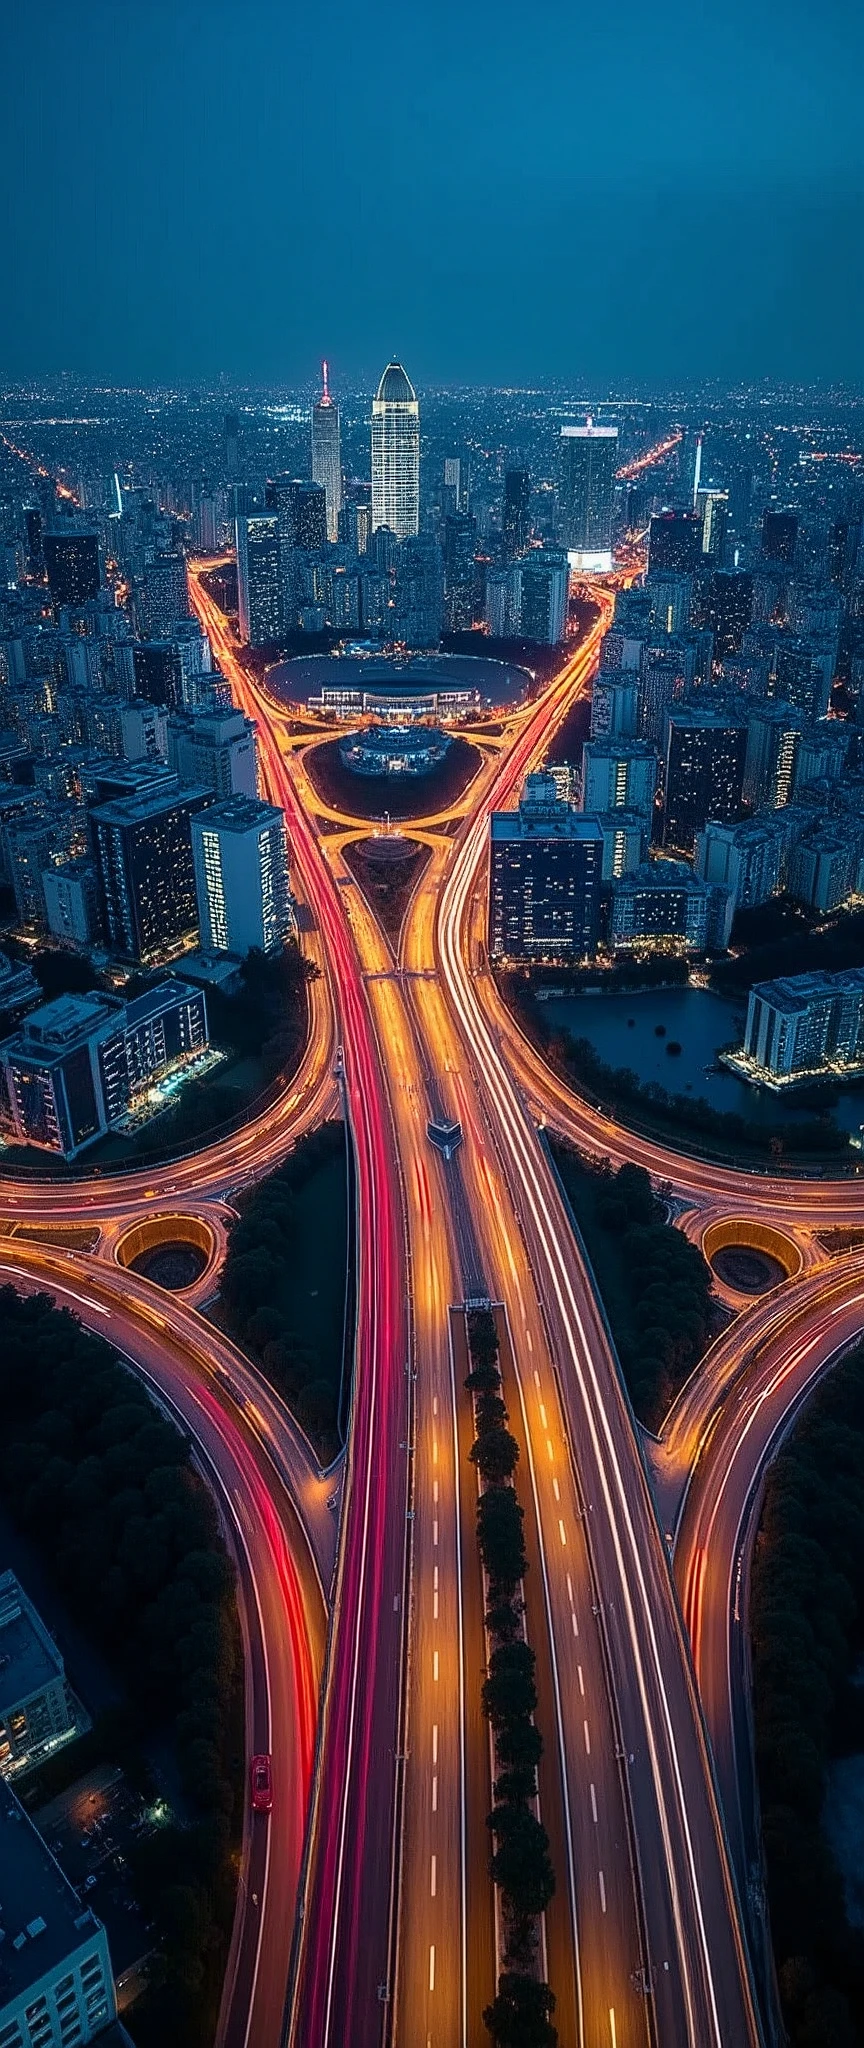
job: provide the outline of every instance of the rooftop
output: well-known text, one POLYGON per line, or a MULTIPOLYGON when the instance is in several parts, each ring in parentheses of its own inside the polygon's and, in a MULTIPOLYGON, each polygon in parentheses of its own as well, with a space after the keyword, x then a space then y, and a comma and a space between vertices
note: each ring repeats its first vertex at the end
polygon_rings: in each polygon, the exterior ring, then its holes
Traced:
POLYGON ((402 365, 395 359, 391 359, 381 377, 376 395, 376 403, 399 404, 416 404, 416 393, 402 365))
POLYGON ((34 1695, 64 1673, 63 1661, 47 1630, 10 1569, 0 1574, 0 1719, 12 1708, 34 1695))
POLYGON ((240 834, 262 829, 284 819, 284 813, 279 807, 246 795, 238 793, 207 807, 206 816, 201 819, 202 826, 240 834))
POLYGON ((90 1909, 84 1907, 9 1786, 0 1779, 0 1912, 4 1936, 0 1948, 0 2008, 21 1996, 29 1987, 96 1936, 102 1926, 90 1909))

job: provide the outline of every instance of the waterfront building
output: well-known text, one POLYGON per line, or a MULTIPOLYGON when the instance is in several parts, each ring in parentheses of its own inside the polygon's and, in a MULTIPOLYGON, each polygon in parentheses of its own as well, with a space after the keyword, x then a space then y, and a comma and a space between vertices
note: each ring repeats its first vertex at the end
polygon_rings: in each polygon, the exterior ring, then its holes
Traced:
POLYGON ((609 922, 609 941, 613 951, 649 951, 674 954, 704 952, 708 943, 714 893, 707 883, 695 876, 686 861, 658 859, 646 862, 613 884, 609 922))
POLYGON ((743 1048, 730 1062, 747 1078, 779 1086, 830 1072, 841 1076, 864 1068, 864 969, 857 968, 833 974, 819 970, 754 985, 750 990, 743 1048))

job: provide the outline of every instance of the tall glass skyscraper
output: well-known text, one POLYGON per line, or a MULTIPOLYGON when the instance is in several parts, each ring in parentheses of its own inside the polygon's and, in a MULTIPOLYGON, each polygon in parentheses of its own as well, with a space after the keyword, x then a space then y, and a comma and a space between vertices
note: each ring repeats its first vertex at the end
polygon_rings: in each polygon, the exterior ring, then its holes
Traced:
POLYGON ((311 444, 313 480, 325 490, 327 539, 334 544, 338 539, 338 523, 342 500, 342 484, 339 410, 329 391, 327 360, 322 363, 322 394, 313 406, 311 444))
POLYGON ((381 378, 372 408, 372 529, 387 526, 400 541, 419 532, 419 408, 415 392, 401 364, 394 360, 387 366, 381 378))
POLYGON ((615 472, 618 456, 618 427, 596 427, 590 418, 585 426, 565 426, 561 428, 559 501, 563 544, 567 548, 571 569, 602 573, 612 568, 612 524, 615 472))

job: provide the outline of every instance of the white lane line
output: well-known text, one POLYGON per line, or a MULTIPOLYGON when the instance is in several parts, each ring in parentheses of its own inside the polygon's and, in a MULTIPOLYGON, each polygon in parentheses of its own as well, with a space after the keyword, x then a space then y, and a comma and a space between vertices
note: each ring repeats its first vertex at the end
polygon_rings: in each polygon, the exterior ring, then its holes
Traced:
POLYGON ((610 2026, 611 2048, 617 2048, 617 2034, 614 2008, 609 2008, 609 2014, 610 2026))
POLYGON ((438 1396, 434 1395, 432 1404, 433 1412, 433 1416, 437 1416, 438 1412, 438 1396))
POLYGON ((433 1944, 430 1946, 429 1979, 429 1990, 433 1993, 435 1986, 435 1948, 433 1944))
POLYGON ((533 1376, 538 1390, 541 1384, 539 1371, 534 1367, 534 1372, 533 1376))
POLYGON ((439 1676, 439 1654, 437 1648, 433 1654, 433 1679, 437 1684, 439 1676))
POLYGON ((432 1780, 432 1813, 437 1812, 438 1796, 438 1778, 436 1773, 432 1780))
POLYGON ((433 1620, 437 1621, 439 1617, 439 1596, 437 1586, 433 1591, 433 1620))
POLYGON ((566 1534, 563 1519, 559 1518, 559 1528, 560 1538, 562 1546, 566 1546, 566 1534))
POLYGON ((430 1886, 430 1895, 434 1899, 436 1895, 437 1877, 437 1859, 435 1854, 432 1854, 431 1859, 430 1886))
POLYGON ((433 1502, 437 1504, 439 1497, 439 1485, 437 1479, 433 1481, 433 1502))
POLYGON ((566 1580, 569 1603, 572 1607, 574 1603, 574 1597, 571 1577, 568 1572, 566 1580))
POLYGON ((592 1816, 595 1826, 598 1822, 598 1812, 595 1786, 592 1781, 590 1788, 590 1793, 592 1812, 592 1816))
POLYGON ((586 1754, 590 1755, 591 1751, 589 1726, 586 1718, 583 1722, 584 1735, 586 1754))
POLYGON ((605 1916, 606 1910, 606 1896, 604 1875, 601 1869, 598 1874, 599 1878, 599 1885, 602 1911, 605 1916))
POLYGON ((581 1696, 584 1697, 585 1691, 582 1665, 577 1667, 580 1692, 581 1696))
POLYGON ((433 1724, 432 1735, 432 1756, 433 1766, 437 1766, 438 1756, 438 1724, 433 1724))
POLYGON ((547 1454, 550 1462, 554 1462, 554 1451, 551 1439, 547 1438, 547 1454))
POLYGON ((529 1353, 533 1353, 533 1343, 530 1331, 526 1329, 525 1334, 526 1342, 529 1353))
POLYGON ((437 1518, 433 1520, 433 1545, 437 1547, 438 1543, 438 1523, 437 1518))
POLYGON ((574 1636, 578 1638, 579 1631, 577 1618, 575 1612, 571 1612, 571 1619, 574 1636))
POLYGON ((556 1501, 560 1502, 560 1489, 557 1477, 553 1477, 553 1490, 556 1501))
POLYGON ((540 1400, 539 1407, 542 1425, 544 1429, 548 1428, 547 1412, 546 1411, 545 1404, 540 1400))
POLYGON ((433 1463, 437 1466, 438 1460, 438 1445, 437 1440, 433 1440, 433 1463))

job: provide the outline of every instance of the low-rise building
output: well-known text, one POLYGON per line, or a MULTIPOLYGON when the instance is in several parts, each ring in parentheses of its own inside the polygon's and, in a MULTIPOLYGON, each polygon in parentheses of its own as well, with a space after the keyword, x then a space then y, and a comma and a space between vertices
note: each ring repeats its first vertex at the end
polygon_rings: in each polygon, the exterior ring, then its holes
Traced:
POLYGON ((206 1000, 203 990, 170 978, 126 1004, 111 995, 64 995, 28 1014, 16 1033, 0 1043, 0 1124, 12 1142, 33 1145, 71 1159, 126 1117, 147 1090, 205 1051, 208 1044, 206 1000))
POLYGON ((117 2018, 114 1985, 106 1931, 91 1909, 84 1907, 9 1785, 0 1782, 0 1923, 4 1937, 0 1946, 0 2048, 77 2048, 102 2034, 117 2018))

